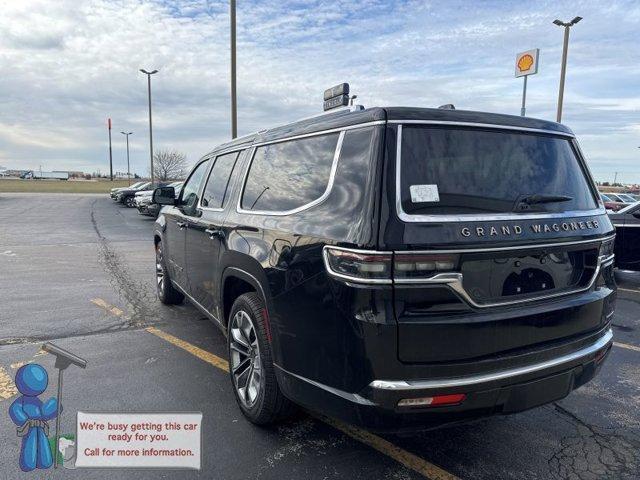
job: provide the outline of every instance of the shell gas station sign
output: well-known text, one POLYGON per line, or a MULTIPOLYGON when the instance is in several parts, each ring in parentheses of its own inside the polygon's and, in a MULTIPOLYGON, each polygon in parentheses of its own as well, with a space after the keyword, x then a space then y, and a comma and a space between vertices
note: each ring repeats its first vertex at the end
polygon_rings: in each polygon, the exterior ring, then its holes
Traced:
POLYGON ((527 76, 529 75, 536 74, 538 69, 538 63, 539 49, 533 49, 523 52, 519 53, 516 57, 515 72, 515 77, 527 76))

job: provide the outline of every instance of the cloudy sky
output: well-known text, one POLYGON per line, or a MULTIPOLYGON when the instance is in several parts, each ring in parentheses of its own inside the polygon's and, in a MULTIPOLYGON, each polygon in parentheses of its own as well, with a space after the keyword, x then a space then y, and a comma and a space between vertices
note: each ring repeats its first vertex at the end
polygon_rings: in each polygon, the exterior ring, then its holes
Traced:
MULTIPOLYGON (((405 105, 430 107, 453 102, 457 108, 519 114, 522 80, 513 78, 516 52, 540 47, 540 73, 529 80, 527 115, 555 120, 563 30, 551 23, 554 18, 568 20, 579 14, 585 19, 572 30, 563 121, 577 133, 597 180, 612 180, 616 170, 621 180, 640 183, 640 1, 536 1, 264 0, 260 1, 238 0, 238 64, 239 134, 243 134, 320 112, 324 88, 346 80, 365 106, 405 105)), ((114 170, 127 171, 122 130, 133 131, 131 147, 132 171, 147 173, 148 147, 146 77, 138 72, 139 67, 161 70, 153 79, 154 139, 155 148, 168 147, 185 152, 191 164, 217 144, 230 139, 228 2, 209 0, 171 1, 127 0, 0 0, 0 165, 4 167, 108 171, 106 117, 114 119, 114 170)))

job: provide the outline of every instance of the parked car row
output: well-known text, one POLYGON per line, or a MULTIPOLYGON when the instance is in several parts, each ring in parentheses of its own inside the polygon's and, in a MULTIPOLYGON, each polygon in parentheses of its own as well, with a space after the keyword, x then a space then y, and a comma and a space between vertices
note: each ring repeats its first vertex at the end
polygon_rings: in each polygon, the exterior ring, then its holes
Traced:
MULTIPOLYGON (((154 218, 158 216, 161 206, 152 200, 154 189, 147 189, 135 192, 135 205, 140 214, 150 216, 154 218)), ((183 183, 182 180, 164 185, 158 185, 161 186, 166 186, 174 188, 176 199, 180 192, 183 183)))
POLYGON ((636 202, 608 215, 616 230, 615 248, 616 262, 616 267, 628 270, 640 270, 640 202, 636 202))
POLYGON ((640 196, 631 194, 623 193, 615 193, 607 192, 603 193, 601 192, 600 194, 606 209, 615 212, 633 204, 634 204, 640 200, 640 196))
POLYGON ((182 182, 180 181, 168 183, 167 182, 155 183, 145 181, 141 181, 129 186, 111 189, 110 196, 113 200, 130 208, 136 207, 140 214, 155 217, 159 216, 160 206, 152 201, 153 191, 158 187, 170 186, 174 188, 177 196, 181 190, 182 182))

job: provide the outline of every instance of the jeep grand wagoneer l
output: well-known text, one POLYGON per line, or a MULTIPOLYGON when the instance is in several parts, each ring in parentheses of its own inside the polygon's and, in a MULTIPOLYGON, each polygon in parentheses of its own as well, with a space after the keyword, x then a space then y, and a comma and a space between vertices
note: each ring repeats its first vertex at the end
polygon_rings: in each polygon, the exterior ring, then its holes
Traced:
POLYGON ((516 412, 558 400, 594 377, 612 345, 611 321, 617 291, 612 272, 614 232, 572 131, 561 124, 521 117, 445 109, 352 107, 250 135, 219 146, 196 164, 177 199, 170 187, 155 191, 155 201, 166 205, 156 223, 157 283, 160 300, 168 305, 187 298, 227 334, 231 381, 240 407, 249 420, 261 424, 282 418, 294 403, 377 430, 426 428, 488 415, 516 412))

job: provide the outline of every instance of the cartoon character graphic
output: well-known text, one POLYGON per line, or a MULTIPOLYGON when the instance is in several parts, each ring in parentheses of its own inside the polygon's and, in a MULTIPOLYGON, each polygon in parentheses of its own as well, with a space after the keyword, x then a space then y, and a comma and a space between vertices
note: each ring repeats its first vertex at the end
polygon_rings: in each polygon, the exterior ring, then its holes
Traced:
POLYGON ((21 394, 11 405, 9 409, 10 418, 17 426, 17 433, 22 440, 19 462, 21 470, 28 472, 35 469, 49 469, 53 463, 53 457, 48 439, 49 431, 48 421, 57 417, 58 400, 54 397, 43 403, 38 396, 44 392, 48 385, 48 375, 45 369, 37 364, 28 364, 19 368, 15 377, 15 383, 18 390, 21 394))

